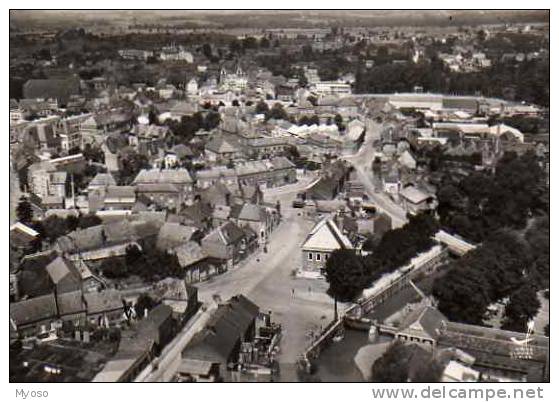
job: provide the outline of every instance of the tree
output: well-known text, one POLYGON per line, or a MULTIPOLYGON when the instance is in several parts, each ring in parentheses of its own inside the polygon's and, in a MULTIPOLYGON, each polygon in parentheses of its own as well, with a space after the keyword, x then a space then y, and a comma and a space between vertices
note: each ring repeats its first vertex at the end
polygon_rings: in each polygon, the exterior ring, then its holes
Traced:
POLYGON ((157 115, 154 110, 150 110, 148 114, 148 118, 150 126, 151 125, 157 125, 159 124, 159 120, 157 115))
POLYGON ((260 47, 263 48, 269 48, 270 46, 270 42, 266 37, 262 37, 260 40, 260 47))
POLYGON ((430 353, 415 344, 406 344, 398 341, 392 344, 381 357, 376 360, 373 364, 371 372, 371 381, 384 383, 405 382, 438 382, 443 371, 442 365, 434 359, 430 353))
POLYGON ((16 215, 19 221, 27 225, 30 224, 33 219, 33 212, 31 204, 25 196, 22 196, 16 208, 16 215))
POLYGON ((275 103, 271 109, 266 114, 265 120, 266 119, 267 120, 271 119, 282 120, 288 120, 288 116, 287 113, 283 107, 280 103, 275 103))
POLYGON ((204 123, 204 129, 208 131, 213 129, 217 127, 221 121, 221 117, 219 113, 214 111, 210 111, 206 116, 204 123))
POLYGON ((138 246, 132 244, 132 245, 127 246, 125 250, 125 262, 127 266, 133 266, 139 262, 143 256, 143 254, 141 250, 140 250, 138 246))
POLYGON ((268 112, 269 111, 269 107, 267 103, 262 100, 261 100, 256 104, 255 111, 258 114, 264 114, 268 112))
POLYGON ((338 316, 337 311, 337 301, 349 302, 354 300, 369 283, 370 279, 369 273, 366 266, 353 250, 343 249, 333 251, 326 262, 325 271, 325 276, 329 286, 327 293, 334 298, 335 304, 335 320, 338 316))
POLYGON ((537 314, 541 305, 537 295, 536 289, 529 285, 524 285, 515 292, 512 295, 505 308, 505 319, 502 328, 505 329, 520 332, 525 332, 527 327, 527 323, 537 314))
POLYGON ((51 244, 55 241, 60 237, 67 234, 69 231, 67 218, 66 220, 55 215, 52 215, 44 219, 43 223, 44 231, 44 236, 51 244))
POLYGON ((145 293, 142 293, 138 298, 135 305, 135 310, 138 317, 144 317, 146 310, 149 312, 151 310, 157 305, 157 303, 149 294, 145 293))
POLYGON ((85 229, 94 226, 100 225, 102 222, 101 218, 100 218, 96 215, 92 213, 90 213, 86 215, 80 215, 78 218, 78 222, 77 227, 81 229, 85 229))
POLYGON ((202 46, 202 52, 206 58, 211 59, 212 57, 212 48, 210 44, 206 43, 202 46))

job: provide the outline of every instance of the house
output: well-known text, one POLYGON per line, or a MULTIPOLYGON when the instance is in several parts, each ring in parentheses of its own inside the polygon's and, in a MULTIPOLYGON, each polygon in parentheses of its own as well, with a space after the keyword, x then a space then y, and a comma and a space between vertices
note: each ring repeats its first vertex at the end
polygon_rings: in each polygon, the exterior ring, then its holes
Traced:
POLYGON ((343 161, 337 161, 335 162, 324 166, 320 179, 314 183, 311 187, 307 189, 305 193, 307 199, 318 200, 330 200, 336 197, 337 194, 342 190, 349 175, 349 170, 343 161))
POLYGON ((157 238, 156 247, 160 250, 168 250, 177 247, 190 241, 198 229, 195 227, 183 225, 179 223, 167 222, 161 226, 157 238))
POLYGON ((84 293, 84 300, 86 305, 87 317, 88 321, 92 324, 99 326, 105 325, 108 321, 109 324, 121 322, 124 311, 124 307, 121 296, 119 291, 112 289, 105 289, 105 290, 93 292, 88 292, 84 293))
POLYGON ((274 227, 278 223, 279 219, 275 210, 271 211, 267 208, 263 206, 249 203, 245 203, 241 204, 236 204, 231 207, 229 218, 242 227, 249 226, 258 235, 259 243, 264 244, 267 240, 274 227))
POLYGON ((67 152, 72 149, 82 147, 82 139, 81 124, 89 118, 91 117, 91 114, 82 114, 80 115, 72 116, 59 120, 56 127, 57 134, 60 138, 62 150, 67 152))
POLYGON ((212 206, 220 205, 225 206, 229 206, 231 203, 231 192, 229 188, 221 181, 217 181, 213 186, 203 189, 199 191, 198 195, 201 201, 212 206))
POLYGON ((108 173, 99 173, 88 183, 88 192, 92 192, 94 190, 101 188, 105 188, 109 186, 116 186, 117 184, 112 174, 108 173))
POLYGON ((191 341, 183 351, 181 364, 177 373, 183 380, 198 381, 218 381, 225 378, 230 364, 237 365, 241 343, 251 341, 255 338, 256 320, 259 314, 259 307, 243 295, 237 295, 222 304, 220 304, 203 329, 195 335, 191 341))
POLYGON ((442 329, 448 321, 446 317, 435 308, 428 305, 423 305, 418 307, 406 316, 399 326, 395 335, 395 339, 408 343, 414 343, 426 345, 429 347, 435 347, 442 329))
POLYGON ((341 231, 332 218, 324 218, 311 230, 301 247, 302 253, 302 267, 304 271, 322 273, 325 266, 326 262, 333 251, 340 249, 352 249, 353 247, 350 241, 341 231))
POLYGON ((72 77, 63 79, 32 79, 27 81, 23 86, 23 97, 29 99, 55 99, 64 106, 72 94, 73 95, 80 95, 80 80, 75 76, 72 77))
POLYGON ((10 246, 24 249, 30 247, 39 237, 39 232, 28 226, 20 222, 17 222, 10 227, 9 241, 10 239, 10 246))
POLYGON ((173 309, 168 305, 162 303, 152 309, 144 319, 140 320, 136 328, 137 333, 139 333, 150 338, 153 342, 154 348, 156 354, 160 353, 164 346, 168 344, 173 338, 175 331, 175 322, 173 319, 173 309))
POLYGON ((397 196, 400 190, 400 177, 399 172, 395 169, 391 169, 387 174, 383 176, 382 180, 383 184, 383 190, 388 194, 393 196, 397 196))
POLYGON ((173 319, 181 326, 196 312, 199 306, 198 297, 198 290, 196 287, 189 285, 185 279, 170 278, 166 278, 154 284, 151 294, 163 304, 171 307, 173 319))
POLYGON ((155 237, 159 230, 158 225, 152 222, 138 221, 119 220, 74 231, 57 239, 55 249, 62 253, 67 253, 70 260, 77 260, 94 261, 112 257, 125 255, 126 249, 129 245, 137 245, 138 240, 150 237, 155 237))
POLYGON ((215 205, 212 212, 211 216, 212 220, 212 227, 216 227, 221 225, 229 220, 229 218, 231 215, 231 207, 227 205, 215 205))
POLYGON ((76 291, 82 289, 82 280, 81 275, 76 266, 73 262, 63 257, 58 256, 46 266, 46 270, 54 286, 55 294, 59 295, 63 293, 76 291))
POLYGON ((51 329, 51 324, 58 316, 56 301, 53 292, 45 295, 21 301, 14 303, 10 303, 10 323, 22 338, 35 335, 42 332, 46 332, 51 329))
POLYGON ((188 170, 183 168, 178 169, 142 169, 132 183, 137 186, 151 184, 171 184, 177 187, 178 190, 184 194, 192 191, 193 180, 188 170))
POLYGON ((222 136, 213 136, 205 145, 205 152, 209 161, 221 163, 222 162, 226 162, 240 158, 243 154, 242 149, 230 140, 222 136))
MULTIPOLYGON (((132 210, 136 202, 136 191, 134 186, 124 186, 108 185, 105 187, 98 187, 89 192, 88 197, 89 211, 93 213, 100 211, 108 211, 112 210, 119 211, 128 211, 132 210)), ((109 178, 106 182, 110 182, 109 178)))
POLYGON ((246 235, 242 228, 233 222, 228 221, 212 231, 202 239, 201 243, 203 251, 210 257, 218 259, 226 262, 227 266, 231 267, 246 256, 248 252, 248 248, 246 235))
POLYGON ((478 382, 480 377, 480 372, 457 361, 453 360, 449 361, 444 370, 441 377, 441 382, 478 382))
POLYGON ((398 159, 398 163, 406 168, 410 170, 415 170, 417 166, 417 163, 415 159, 408 150, 405 150, 400 156, 398 159))
POLYGON ((415 215, 423 211, 431 209, 433 204, 434 196, 428 194, 414 186, 407 186, 402 189, 399 194, 403 205, 406 211, 411 214, 415 215))
POLYGON ((161 208, 173 209, 178 212, 181 208, 181 206, 185 198, 185 196, 177 185, 170 183, 151 183, 149 184, 138 184, 136 187, 138 197, 142 198, 148 201, 149 204, 153 204, 161 208))
POLYGON ((207 255, 199 244, 193 241, 189 241, 175 248, 173 251, 177 257, 179 264, 185 271, 185 281, 188 283, 194 283, 203 281, 223 272, 221 260, 214 260, 207 255))

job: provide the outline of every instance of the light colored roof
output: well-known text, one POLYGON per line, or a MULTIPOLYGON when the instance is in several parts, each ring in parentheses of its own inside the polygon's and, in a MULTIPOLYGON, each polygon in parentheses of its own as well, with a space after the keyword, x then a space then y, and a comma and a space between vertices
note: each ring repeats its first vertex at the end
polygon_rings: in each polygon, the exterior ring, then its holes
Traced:
POLYGON ((39 235, 39 233, 30 227, 20 222, 17 222, 10 227, 10 231, 19 231, 24 233, 32 237, 35 237, 39 235))
POLYGON ((458 362, 451 360, 445 368, 441 378, 442 382, 477 382, 480 374, 479 372, 473 369, 458 362))
POLYGON ((46 266, 46 269, 51 279, 54 284, 58 284, 63 278, 70 274, 71 274, 72 268, 74 268, 74 272, 76 267, 72 267, 68 264, 74 264, 69 261, 59 256, 46 266))
POLYGON ((222 154, 239 152, 241 150, 237 146, 229 141, 225 138, 220 136, 212 138, 205 146, 205 149, 209 150, 215 153, 222 154))
POLYGON ((400 191, 400 195, 409 201, 415 204, 417 204, 424 201, 430 197, 431 196, 413 186, 409 186, 407 187, 406 187, 400 191))
POLYGON ((489 131, 491 134, 499 137, 506 133, 509 133, 513 135, 519 142, 523 143, 524 141, 524 134, 519 130, 513 127, 509 126, 505 124, 499 124, 489 128, 489 131))
POLYGON ((161 228, 158 235, 157 240, 157 248, 163 250, 178 246, 187 242, 191 239, 192 235, 197 231, 197 228, 189 226, 182 225, 177 223, 166 222, 161 228))
POLYGON ((412 169, 416 167, 416 161, 409 151, 405 150, 398 159, 398 162, 403 165, 407 167, 412 169))
POLYGON ((207 255, 199 244, 193 241, 189 241, 175 248, 174 250, 178 259, 179 263, 181 267, 185 267, 189 266, 206 258, 207 255))
POLYGON ((325 218, 316 225, 310 232, 302 246, 303 250, 319 250, 330 251, 343 248, 351 250, 352 246, 348 238, 343 234, 341 232, 337 226, 331 218, 325 218))
POLYGON ((164 183, 181 184, 192 183, 192 178, 188 170, 184 169, 165 169, 161 170, 157 169, 142 169, 138 174, 134 180, 134 184, 143 184, 164 183))
POLYGON ((179 367, 178 372, 181 373, 199 375, 207 375, 210 371, 212 366, 212 362, 193 359, 183 358, 179 367))
POLYGON ((113 176, 109 173, 99 173, 89 182, 89 187, 96 186, 106 186, 110 185, 115 186, 117 184, 113 176))

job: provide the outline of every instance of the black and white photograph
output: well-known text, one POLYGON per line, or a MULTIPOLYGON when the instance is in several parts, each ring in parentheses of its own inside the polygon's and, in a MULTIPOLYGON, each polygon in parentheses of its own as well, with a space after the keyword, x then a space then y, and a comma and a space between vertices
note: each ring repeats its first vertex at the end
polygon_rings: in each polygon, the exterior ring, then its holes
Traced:
MULTIPOLYGON (((424 383, 431 391, 445 383, 491 383, 518 400, 543 398, 537 385, 551 382, 550 327, 550 9, 368 9, 65 9, 9 9, 9 95, 9 161, 9 257, 9 379, 9 383, 175 383, 176 397, 218 386, 183 383, 315 383, 369 384, 360 400, 396 399, 384 393, 392 384, 424 383)), ((243 390, 256 400, 267 400, 266 393, 279 394, 281 385, 243 390)), ((24 399, 33 387, 12 387, 9 398, 24 399)), ((166 388, 155 389, 163 400, 166 388)))

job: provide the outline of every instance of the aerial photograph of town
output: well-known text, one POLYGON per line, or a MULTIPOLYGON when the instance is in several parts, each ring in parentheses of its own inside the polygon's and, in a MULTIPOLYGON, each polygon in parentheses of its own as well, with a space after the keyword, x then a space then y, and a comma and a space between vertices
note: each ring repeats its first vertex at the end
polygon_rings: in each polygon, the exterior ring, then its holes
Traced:
POLYGON ((369 389, 388 383, 549 383, 550 377, 550 10, 10 10, 9 19, 9 113, 9 383, 160 382, 370 383, 369 389))

